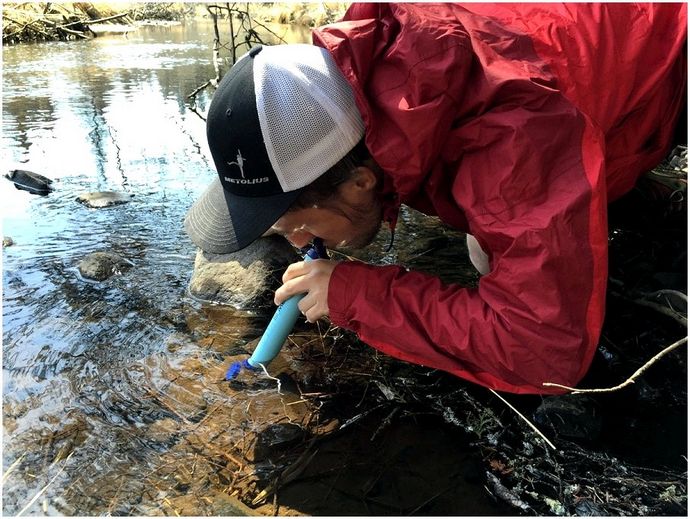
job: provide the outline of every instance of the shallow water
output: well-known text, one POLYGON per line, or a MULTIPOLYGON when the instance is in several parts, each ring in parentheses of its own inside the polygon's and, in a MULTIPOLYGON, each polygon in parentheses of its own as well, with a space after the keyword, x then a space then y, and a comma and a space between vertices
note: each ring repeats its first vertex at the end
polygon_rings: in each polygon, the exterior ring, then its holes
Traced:
MULTIPOLYGON (((125 35, 105 36, 89 41, 25 44, 3 48, 3 170, 26 169, 55 179, 55 191, 46 197, 31 196, 4 179, 0 183, 3 206, 3 235, 11 237, 15 244, 3 248, 3 349, 4 469, 21 459, 4 482, 3 512, 17 514, 53 477, 52 485, 26 512, 98 514, 107 512, 93 490, 96 476, 126 469, 133 480, 142 475, 151 454, 164 448, 139 430, 174 413, 197 414, 198 398, 167 407, 150 398, 150 391, 171 392, 166 375, 178 361, 209 356, 186 334, 189 319, 202 336, 208 331, 209 314, 185 294, 195 252, 180 224, 188 207, 215 175, 206 149, 203 120, 186 108, 186 95, 214 75, 211 58, 212 25, 199 23, 168 27, 146 27, 125 35), (89 283, 79 277, 76 267, 85 254, 103 250, 117 252, 136 265, 124 276, 115 276, 102 283, 89 283), (121 190, 135 195, 130 203, 96 211, 74 201, 84 191, 121 190), (79 478, 87 495, 79 499, 75 493, 60 497, 79 478)), ((234 323, 224 315, 224 326, 212 325, 240 341, 245 333, 257 335, 250 313, 234 323)), ((197 98, 198 109, 204 111, 212 93, 204 91, 197 98)), ((292 31, 301 39, 308 34, 302 29, 292 31)))

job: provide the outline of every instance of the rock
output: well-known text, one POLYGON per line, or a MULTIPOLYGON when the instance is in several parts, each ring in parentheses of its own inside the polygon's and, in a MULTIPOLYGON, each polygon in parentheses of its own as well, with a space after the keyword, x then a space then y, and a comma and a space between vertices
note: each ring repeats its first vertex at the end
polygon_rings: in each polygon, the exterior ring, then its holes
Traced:
POLYGON ((90 192, 79 195, 76 200, 85 205, 92 208, 102 208, 129 202, 133 195, 124 192, 108 191, 102 191, 100 192, 90 192))
POLYGON ((189 286, 190 294, 203 301, 229 305, 237 309, 245 309, 272 304, 271 291, 279 285, 282 273, 289 264, 300 259, 293 248, 283 237, 271 236, 258 240, 243 250, 229 254, 213 254, 198 250, 194 270, 189 286))
POLYGON ((184 310, 180 308, 176 308, 163 312, 161 316, 161 320, 170 324, 178 331, 189 331, 187 323, 187 314, 184 310))
POLYGON ((575 514, 578 516, 603 516, 607 515, 604 510, 591 500, 587 499, 580 499, 575 506, 575 514))
POLYGON ((597 411, 595 401, 584 395, 561 395, 546 397, 532 415, 536 423, 549 429, 561 437, 585 440, 594 440, 598 438, 602 427, 602 418, 597 411))
POLYGON ((12 238, 10 237, 3 237, 3 243, 2 241, 3 247, 8 247, 14 245, 14 242, 12 238))
POLYGON ((102 281, 110 277, 115 274, 120 274, 133 266, 133 263, 114 253, 106 252, 97 252, 89 255, 80 262, 78 268, 81 275, 86 279, 98 281, 102 281))
POLYGON ((210 498, 212 511, 212 515, 221 516, 260 516, 264 515, 250 508, 239 500, 222 492, 217 492, 210 498))
POLYGON ((258 433, 253 448, 247 452, 246 457, 250 462, 255 463, 262 461, 275 454, 282 454, 288 448, 295 445, 304 439, 306 433, 299 424, 288 423, 272 424, 258 433))
POLYGON ((12 170, 5 175, 6 178, 13 182, 17 189, 27 191, 33 194, 44 196, 53 191, 52 180, 39 174, 30 171, 15 169, 17 170, 12 170))

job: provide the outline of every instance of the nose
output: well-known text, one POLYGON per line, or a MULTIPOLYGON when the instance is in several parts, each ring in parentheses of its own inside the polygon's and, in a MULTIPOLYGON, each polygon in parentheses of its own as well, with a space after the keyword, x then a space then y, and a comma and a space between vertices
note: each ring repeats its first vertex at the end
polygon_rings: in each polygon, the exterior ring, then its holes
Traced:
POLYGON ((297 230, 284 235, 294 246, 298 248, 302 248, 311 243, 315 236, 308 232, 301 230, 297 230))

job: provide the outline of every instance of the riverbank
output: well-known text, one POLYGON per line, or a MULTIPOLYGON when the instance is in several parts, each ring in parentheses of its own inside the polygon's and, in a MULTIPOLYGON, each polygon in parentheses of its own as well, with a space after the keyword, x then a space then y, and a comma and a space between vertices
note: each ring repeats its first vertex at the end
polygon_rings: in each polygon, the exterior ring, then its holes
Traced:
MULTIPOLYGON (((186 20, 210 18, 214 15, 225 17, 227 8, 223 6, 213 8, 211 4, 195 3, 96 3, 76 2, 62 3, 40 2, 16 2, 3 4, 3 45, 36 41, 47 41, 89 39, 105 33, 127 32, 135 29, 138 25, 152 23, 179 23, 186 20)), ((231 6, 235 16, 240 17, 245 13, 257 21, 285 24, 296 24, 313 27, 332 22, 342 16, 348 4, 344 3, 309 3, 305 2, 283 3, 272 3, 254 2, 231 6)))

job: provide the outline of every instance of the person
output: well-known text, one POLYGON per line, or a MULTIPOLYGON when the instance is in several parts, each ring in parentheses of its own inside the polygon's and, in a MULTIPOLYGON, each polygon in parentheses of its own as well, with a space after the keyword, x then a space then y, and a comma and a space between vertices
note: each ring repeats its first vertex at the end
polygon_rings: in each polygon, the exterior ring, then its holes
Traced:
POLYGON ((575 386, 587 372, 596 348, 604 316, 607 273, 607 204, 632 189, 638 177, 664 159, 686 96, 686 7, 673 4, 352 4, 341 21, 313 30, 313 45, 256 46, 230 69, 214 94, 207 120, 208 142, 219 176, 188 212, 184 227, 201 249, 223 254, 241 249, 263 235, 279 233, 299 247, 320 236, 330 248, 367 246, 384 221, 393 229, 402 203, 467 233, 470 256, 482 274, 476 289, 444 283, 431 274, 355 261, 318 260, 290 265, 274 298, 277 305, 296 293, 307 293, 298 306, 310 322, 328 315, 332 323, 355 332, 365 343, 398 359, 440 370, 499 391, 528 394, 556 394, 563 391, 543 383, 575 386))

